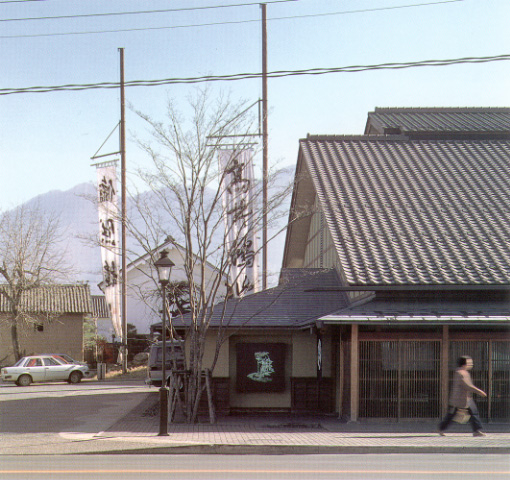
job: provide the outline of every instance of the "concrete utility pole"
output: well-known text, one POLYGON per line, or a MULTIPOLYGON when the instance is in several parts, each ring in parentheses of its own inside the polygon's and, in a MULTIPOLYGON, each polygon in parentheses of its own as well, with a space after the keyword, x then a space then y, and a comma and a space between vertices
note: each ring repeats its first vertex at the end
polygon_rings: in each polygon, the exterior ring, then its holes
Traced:
POLYGON ((126 159, 125 136, 125 121, 124 68, 124 48, 119 48, 120 56, 120 96, 121 110, 120 133, 121 169, 121 189, 122 193, 121 198, 121 211, 122 251, 121 255, 122 259, 121 298, 122 334, 122 369, 123 373, 127 373, 127 306, 126 297, 127 293, 126 250, 126 159))
POLYGON ((262 273, 262 290, 267 289, 267 217, 268 195, 268 115, 267 92, 267 27, 266 4, 261 4, 262 14, 262 111, 263 129, 262 133, 263 139, 263 240, 263 248, 262 254, 263 258, 262 273))

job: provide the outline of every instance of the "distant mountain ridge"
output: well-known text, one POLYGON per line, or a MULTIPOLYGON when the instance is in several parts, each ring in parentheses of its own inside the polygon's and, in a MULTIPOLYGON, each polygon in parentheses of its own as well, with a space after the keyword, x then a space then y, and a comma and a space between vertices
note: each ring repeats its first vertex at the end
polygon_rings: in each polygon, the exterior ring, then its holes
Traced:
MULTIPOLYGON (((25 205, 29 207, 38 207, 42 212, 59 217, 61 227, 66 237, 67 248, 66 261, 75 268, 76 273, 72 281, 88 283, 93 294, 101 294, 97 285, 102 281, 102 274, 100 250, 99 245, 93 245, 92 239, 97 237, 99 231, 97 207, 93 200, 96 195, 96 186, 92 183, 83 183, 65 191, 53 190, 28 200, 25 205)), ((268 286, 277 284, 277 277, 281 266, 285 237, 284 232, 270 242, 268 250, 268 286)), ((285 174, 290 179, 294 169, 286 169, 285 174)), ((283 218, 279 223, 284 226, 287 219, 283 218)), ((150 191, 143 194, 150 195, 150 191)), ((128 212, 130 207, 128 200, 128 212)), ((131 258, 127 262, 135 259, 131 258)))

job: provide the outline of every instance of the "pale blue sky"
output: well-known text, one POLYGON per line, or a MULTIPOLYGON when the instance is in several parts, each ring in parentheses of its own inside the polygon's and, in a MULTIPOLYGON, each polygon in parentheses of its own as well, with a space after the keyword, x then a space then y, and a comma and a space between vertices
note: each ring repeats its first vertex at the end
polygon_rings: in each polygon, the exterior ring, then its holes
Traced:
MULTIPOLYGON (((259 21, 208 26, 113 33, 28 37, 24 35, 164 27, 206 23, 260 20, 260 6, 110 17, 49 20, 3 21, 19 18, 228 5, 251 2, 247 0, 153 0, 149 2, 138 0, 42 0, 0 4, 0 88, 111 82, 119 81, 119 47, 125 48, 125 81, 261 72, 261 27, 259 21)), ((302 0, 268 5, 268 71, 287 70, 510 54, 508 23, 510 4, 509 0, 469 0, 421 6, 323 16, 319 14, 433 3, 422 0, 302 0), (270 20, 290 16, 301 18, 270 20)), ((363 134, 367 113, 378 106, 510 106, 510 61, 492 63, 431 68, 281 78, 269 80, 270 162, 291 165, 296 161, 299 138, 312 134, 363 134)), ((92 90, 80 92, 61 92, 0 96, 0 154, 2 170, 0 185, 0 211, 51 190, 67 190, 80 183, 94 181, 95 173, 89 160, 119 120, 119 92, 115 90, 92 90)), ((126 89, 126 99, 138 109, 164 121, 166 98, 182 100, 197 87, 184 85, 126 89)), ((146 129, 130 110, 126 118, 128 134, 127 157, 129 171, 149 161, 131 139, 133 133, 143 138, 146 129)), ((261 80, 215 83, 212 92, 229 91, 233 99, 257 100, 261 95, 261 80)))

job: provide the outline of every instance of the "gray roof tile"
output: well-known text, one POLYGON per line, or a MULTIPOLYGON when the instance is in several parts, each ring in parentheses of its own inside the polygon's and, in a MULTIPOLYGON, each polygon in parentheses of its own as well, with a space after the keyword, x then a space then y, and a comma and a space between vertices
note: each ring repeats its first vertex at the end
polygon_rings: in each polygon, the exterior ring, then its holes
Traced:
MULTIPOLYGON (((89 285, 53 285, 51 286, 45 286, 25 292, 22 301, 23 308, 25 312, 34 313, 55 313, 59 314, 74 313, 84 314, 92 312, 92 304, 89 285)), ((8 288, 6 285, 0 285, 0 313, 9 313, 10 309, 6 295, 2 293, 2 290, 8 288)))
MULTIPOLYGON (((231 299, 227 302, 226 311, 223 321, 223 326, 250 328, 276 327, 285 328, 298 328, 314 323, 316 319, 327 313, 335 311, 348 305, 348 300, 345 292, 331 291, 311 291, 314 287, 331 288, 340 286, 340 282, 336 271, 332 269, 284 269, 281 275, 280 284, 276 287, 238 299, 231 299)), ((211 326, 218 326, 221 321, 221 314, 224 304, 220 303, 214 309, 211 326)), ((189 320, 189 314, 181 318, 174 319, 174 325, 178 328, 181 323, 187 324, 189 320)))
POLYGON ((378 133, 382 134, 396 130, 402 133, 423 132, 446 132, 471 133, 475 132, 494 133, 510 133, 510 108, 376 108, 374 112, 369 112, 365 133, 369 133, 371 127, 378 133))
POLYGON ((352 284, 501 284, 510 282, 510 140, 464 140, 460 141, 408 140, 398 137, 361 136, 355 137, 309 137, 301 141, 301 151, 310 174, 348 282, 352 284))
POLYGON ((111 312, 109 304, 107 303, 104 295, 91 295, 92 307, 92 315, 97 318, 107 319, 111 318, 111 312))

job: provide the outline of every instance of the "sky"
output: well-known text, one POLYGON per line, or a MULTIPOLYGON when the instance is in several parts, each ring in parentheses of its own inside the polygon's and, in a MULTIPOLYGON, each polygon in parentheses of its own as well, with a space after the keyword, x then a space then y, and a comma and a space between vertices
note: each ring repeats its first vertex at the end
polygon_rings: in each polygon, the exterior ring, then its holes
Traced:
MULTIPOLYGON (((249 0, 111 0, 107 2, 95 0, 0 0, 0 89, 99 83, 120 81, 119 48, 124 48, 125 81, 177 78, 261 72, 261 6, 249 0), (98 15, 109 13, 139 12, 158 9, 157 13, 98 15)), ((309 69, 492 56, 510 54, 508 23, 510 4, 509 0, 323 0, 267 1, 268 71, 309 69)), ((270 166, 292 166, 296 163, 299 139, 309 134, 363 134, 368 112, 377 107, 431 107, 510 106, 510 60, 489 63, 288 77, 268 80, 270 166)), ((38 195, 54 190, 68 190, 79 184, 96 180, 91 158, 119 122, 120 114, 120 90, 98 90, 0 95, 0 210, 11 208, 38 195)), ((126 88, 126 100, 131 107, 164 122, 168 98, 184 106, 187 97, 197 90, 196 84, 126 88)), ((128 179, 137 168, 149 166, 149 159, 134 140, 148 137, 148 129, 130 107, 126 113, 128 179)), ((233 101, 241 99, 251 103, 262 97, 261 79, 211 83, 211 95, 229 94, 233 101)), ((109 153, 119 148, 115 133, 100 153, 109 153)))

